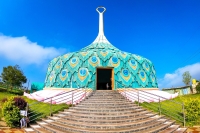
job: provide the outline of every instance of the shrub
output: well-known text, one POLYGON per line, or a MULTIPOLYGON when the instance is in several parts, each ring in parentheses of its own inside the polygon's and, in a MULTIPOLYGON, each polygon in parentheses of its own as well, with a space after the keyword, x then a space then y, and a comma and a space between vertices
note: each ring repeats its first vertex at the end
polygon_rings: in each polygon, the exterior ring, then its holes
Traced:
POLYGON ((188 124, 189 125, 193 126, 194 123, 197 122, 198 118, 200 115, 200 100, 198 99, 187 99, 185 102, 184 100, 185 108, 186 121, 188 124))
POLYGON ((19 121, 21 117, 20 115, 20 111, 18 107, 15 106, 14 97, 12 97, 7 100, 9 101, 6 101, 3 105, 2 110, 2 114, 4 118, 7 125, 11 127, 15 127, 19 125, 19 121))
POLYGON ((17 106, 20 110, 24 110, 26 107, 27 103, 23 98, 19 97, 14 97, 14 102, 15 106, 17 106))
POLYGON ((11 90, 7 90, 9 93, 17 95, 22 96, 24 92, 25 91, 17 89, 13 89, 11 90))
POLYGON ((200 93, 200 82, 198 82, 198 86, 197 84, 196 89, 197 93, 200 93))

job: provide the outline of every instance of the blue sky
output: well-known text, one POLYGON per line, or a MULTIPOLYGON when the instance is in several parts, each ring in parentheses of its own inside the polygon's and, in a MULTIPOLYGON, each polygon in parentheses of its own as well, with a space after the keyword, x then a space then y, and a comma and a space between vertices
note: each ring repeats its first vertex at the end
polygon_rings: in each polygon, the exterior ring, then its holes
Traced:
POLYGON ((183 85, 182 80, 182 73, 189 70, 193 78, 200 79, 200 0, 122 0, 65 0, 36 0, 32 1, 22 0, 0 0, 0 73, 5 66, 18 64, 31 82, 44 82, 47 66, 50 60, 57 56, 70 52, 77 51, 93 42, 98 33, 98 14, 95 7, 103 6, 107 9, 104 15, 104 33, 108 40, 116 47, 124 51, 140 55, 152 61, 156 69, 159 88, 174 87, 183 85))

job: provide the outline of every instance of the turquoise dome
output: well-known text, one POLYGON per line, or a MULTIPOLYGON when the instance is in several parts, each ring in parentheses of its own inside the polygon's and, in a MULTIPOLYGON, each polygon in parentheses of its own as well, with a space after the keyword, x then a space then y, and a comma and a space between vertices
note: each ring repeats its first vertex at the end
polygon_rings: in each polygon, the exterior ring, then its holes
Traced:
POLYGON ((122 51, 115 47, 108 41, 104 35, 103 30, 103 21, 102 19, 103 13, 99 13, 100 15, 100 20, 102 23, 99 27, 99 34, 93 43, 77 52, 68 53, 53 59, 49 64, 48 69, 46 76, 45 83, 45 87, 48 88, 52 87, 55 88, 78 88, 83 87, 95 89, 97 82, 97 68, 109 68, 113 69, 113 77, 112 81, 114 85, 112 88, 113 89, 119 88, 120 84, 128 88, 158 88, 156 77, 156 73, 153 65, 151 61, 145 58, 138 55, 122 51))

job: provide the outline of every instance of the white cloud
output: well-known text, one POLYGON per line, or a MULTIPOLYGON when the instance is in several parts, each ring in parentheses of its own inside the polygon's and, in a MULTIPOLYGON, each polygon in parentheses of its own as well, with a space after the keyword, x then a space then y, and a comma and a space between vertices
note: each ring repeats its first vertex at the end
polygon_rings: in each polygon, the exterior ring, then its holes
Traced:
POLYGON ((186 85, 182 82, 182 75, 185 71, 189 71, 191 76, 193 77, 191 78, 194 78, 198 80, 200 80, 200 63, 196 63, 191 65, 190 65, 180 68, 179 68, 173 73, 169 73, 165 74, 164 78, 158 80, 159 87, 160 89, 165 88, 178 87, 186 85))
POLYGON ((31 64, 36 64, 38 65, 44 63, 45 61, 53 59, 53 58, 62 54, 64 50, 62 49, 57 49, 53 47, 44 47, 34 42, 32 42, 25 37, 26 36, 20 37, 13 37, 2 35, 0 35, 0 56, 2 56, 6 58, 8 60, 12 61, 16 63, 31 64))

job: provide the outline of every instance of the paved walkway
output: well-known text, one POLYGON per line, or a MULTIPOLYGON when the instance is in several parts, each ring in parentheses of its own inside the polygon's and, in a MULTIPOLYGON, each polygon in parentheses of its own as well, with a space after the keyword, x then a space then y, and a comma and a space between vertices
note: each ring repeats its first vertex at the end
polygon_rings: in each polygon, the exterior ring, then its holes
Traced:
POLYGON ((200 133, 200 126, 195 126, 191 128, 189 128, 187 129, 187 133, 200 133))
POLYGON ((21 129, 1 129, 0 127, 0 133, 26 133, 21 129))
MULTIPOLYGON (((19 129, 0 129, 0 133, 25 133, 23 130, 19 129)), ((197 127, 188 128, 186 132, 187 133, 200 133, 200 126, 195 126, 197 127)))

